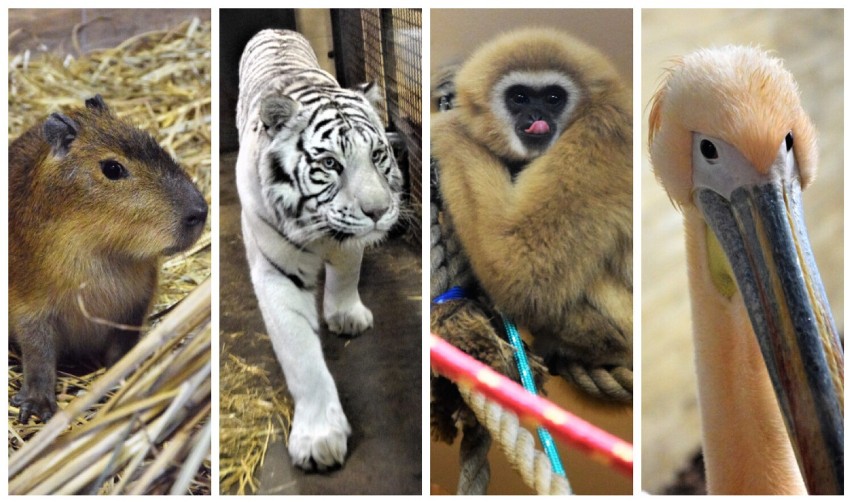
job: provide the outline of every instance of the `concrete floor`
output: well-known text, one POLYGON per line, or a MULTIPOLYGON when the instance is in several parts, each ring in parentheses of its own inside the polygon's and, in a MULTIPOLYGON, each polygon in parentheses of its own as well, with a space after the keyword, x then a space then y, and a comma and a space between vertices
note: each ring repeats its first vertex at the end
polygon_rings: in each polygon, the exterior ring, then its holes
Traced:
MULTIPOLYGON (((281 440, 270 446, 265 463, 259 471, 260 494, 421 494, 422 463, 421 422, 422 414, 421 251, 400 239, 393 239, 380 247, 369 250, 365 255, 361 279, 361 297, 374 314, 374 328, 356 339, 347 340, 322 332, 321 337, 326 360, 337 384, 343 406, 353 430, 346 462, 342 469, 326 474, 309 474, 291 467, 286 448, 281 440)), ((222 333, 241 331, 266 333, 254 295, 244 254, 240 224, 240 207, 235 184, 236 153, 220 155, 220 329, 222 333)), ((229 351, 269 370, 271 379, 280 383, 285 378, 272 355, 271 344, 250 346, 228 347, 229 351)))

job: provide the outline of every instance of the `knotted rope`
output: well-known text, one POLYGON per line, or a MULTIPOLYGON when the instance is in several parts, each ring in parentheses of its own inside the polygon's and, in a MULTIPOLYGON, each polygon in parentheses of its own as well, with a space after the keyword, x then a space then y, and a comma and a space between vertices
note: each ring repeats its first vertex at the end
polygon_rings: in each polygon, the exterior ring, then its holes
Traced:
MULTIPOLYGON (((499 404, 488 400, 481 394, 464 389, 459 390, 465 402, 475 414, 478 420, 488 431, 491 437, 496 438, 498 444, 512 467, 521 477, 524 483, 541 495, 566 495, 571 493, 567 478, 557 475, 553 472, 549 458, 545 453, 535 448, 535 440, 532 433, 520 425, 518 418, 514 413, 503 408, 499 404)), ((467 437, 466 433, 462 443, 467 437)), ((466 462, 472 463, 473 459, 466 462)))
MULTIPOLYGON (((460 404, 453 415, 464 426, 465 436, 462 441, 463 467, 459 487, 461 493, 470 492, 483 493, 488 478, 487 447, 492 437, 496 438, 511 464, 521 476, 522 480, 541 494, 565 494, 571 491, 564 476, 552 471, 550 457, 536 450, 532 434, 520 427, 518 416, 523 416, 525 421, 546 428, 568 445, 578 449, 629 477, 633 476, 633 449, 630 444, 594 426, 544 398, 530 393, 514 380, 498 372, 491 366, 480 361, 433 333, 430 338, 430 354, 433 376, 442 376, 433 381, 433 393, 437 382, 455 383, 451 390, 444 389, 445 397, 457 396, 460 404)), ((447 430, 433 423, 433 434, 448 434, 447 430)), ((447 406, 446 402, 433 402, 433 406, 447 406)), ((464 304, 458 304, 456 308, 465 308, 464 304)))
POLYGON ((468 495, 485 495, 490 479, 490 467, 487 457, 491 444, 491 435, 480 423, 464 426, 460 449, 460 473, 457 494, 468 495))

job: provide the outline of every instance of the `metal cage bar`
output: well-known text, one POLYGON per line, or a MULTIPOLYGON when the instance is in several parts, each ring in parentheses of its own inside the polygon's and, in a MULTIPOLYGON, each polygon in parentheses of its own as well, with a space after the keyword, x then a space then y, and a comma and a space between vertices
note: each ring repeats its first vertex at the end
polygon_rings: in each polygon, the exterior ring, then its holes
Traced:
POLYGON ((407 178, 409 204, 413 217, 407 220, 406 232, 419 243, 421 234, 422 196, 422 130, 421 63, 422 59, 421 14, 420 9, 332 9, 332 22, 335 66, 338 80, 343 87, 350 87, 359 83, 372 81, 380 84, 384 97, 381 115, 388 130, 395 133, 400 140, 397 151, 400 165, 407 178))

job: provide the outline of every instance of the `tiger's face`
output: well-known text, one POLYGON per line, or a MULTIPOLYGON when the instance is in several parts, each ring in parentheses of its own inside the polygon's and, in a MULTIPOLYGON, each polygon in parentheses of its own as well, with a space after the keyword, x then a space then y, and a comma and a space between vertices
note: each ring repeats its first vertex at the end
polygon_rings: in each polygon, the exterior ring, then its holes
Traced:
POLYGON ((381 239, 398 219, 402 185, 402 177, 378 116, 361 93, 335 88, 335 99, 320 100, 312 107, 297 105, 294 113, 284 122, 266 127, 271 140, 262 157, 260 173, 265 200, 288 237, 299 243, 305 243, 324 238, 366 245, 381 239), (346 99, 339 99, 340 92, 347 93, 346 99))

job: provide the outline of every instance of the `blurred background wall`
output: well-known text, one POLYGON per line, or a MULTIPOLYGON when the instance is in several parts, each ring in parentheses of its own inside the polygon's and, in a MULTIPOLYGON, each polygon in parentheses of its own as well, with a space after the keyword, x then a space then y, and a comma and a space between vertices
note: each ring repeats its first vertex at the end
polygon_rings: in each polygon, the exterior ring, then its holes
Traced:
POLYGON ((84 53, 96 49, 114 47, 131 36, 149 31, 170 28, 177 25, 181 22, 196 17, 203 21, 210 21, 210 9, 13 9, 9 9, 9 54, 16 54, 27 50, 79 55, 77 49, 84 53), (73 30, 77 31, 78 48, 74 46, 72 34, 73 30))

